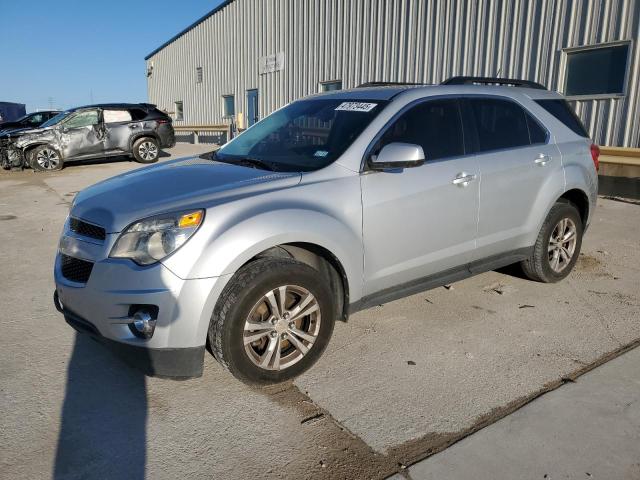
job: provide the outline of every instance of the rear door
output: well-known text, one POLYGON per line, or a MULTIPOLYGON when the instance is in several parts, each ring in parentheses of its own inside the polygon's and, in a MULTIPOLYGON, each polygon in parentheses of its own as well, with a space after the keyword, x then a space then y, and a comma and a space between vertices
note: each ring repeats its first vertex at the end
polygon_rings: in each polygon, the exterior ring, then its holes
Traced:
POLYGON ((130 139, 132 134, 139 126, 137 123, 132 123, 132 117, 130 112, 125 109, 103 109, 103 115, 105 130, 105 153, 123 153, 129 150, 130 139))
POLYGON ((474 260, 500 255, 532 246, 539 226, 541 208, 546 209, 548 197, 563 189, 564 179, 560 153, 544 126, 518 103, 505 97, 473 97, 463 100, 463 112, 469 120, 465 125, 470 127, 467 134, 472 140, 477 157, 481 179, 477 247, 474 260))
POLYGON ((458 99, 429 99, 409 108, 386 127, 372 152, 377 153, 385 144, 400 142, 422 145, 427 161, 420 167, 363 173, 361 180, 363 211, 363 239, 365 254, 365 295, 434 275, 449 269, 463 266, 468 263, 474 250, 477 225, 479 181, 477 161, 473 156, 467 156, 458 99), (469 181, 460 181, 463 176, 469 181))

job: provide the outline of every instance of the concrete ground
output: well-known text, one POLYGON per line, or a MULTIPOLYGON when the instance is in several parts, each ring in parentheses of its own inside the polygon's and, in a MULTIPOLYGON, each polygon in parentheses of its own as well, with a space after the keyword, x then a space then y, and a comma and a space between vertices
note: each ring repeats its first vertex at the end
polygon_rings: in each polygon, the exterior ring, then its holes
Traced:
POLYGON ((408 478, 415 480, 457 480, 461 479, 490 480, 503 478, 520 479, 640 479, 640 349, 635 349, 588 373, 579 379, 543 396, 519 410, 440 453, 418 463, 408 469, 408 478))
MULTIPOLYGON (((77 191, 104 178, 141 166, 127 160, 71 166, 54 174, 35 174, 30 171, 0 173, 0 372, 0 476, 8 478, 273 478, 385 478, 426 457, 512 412, 536 396, 558 386, 640 340, 640 206, 601 199, 575 272, 559 285, 545 285, 529 282, 508 271, 489 273, 356 314, 346 323, 338 323, 328 349, 318 364, 292 384, 266 389, 253 389, 238 382, 207 356, 203 378, 179 382, 144 377, 94 342, 70 329, 52 306, 52 266, 59 234, 70 202, 77 191)), ((173 157, 206 150, 206 146, 179 145, 169 152, 173 157)))

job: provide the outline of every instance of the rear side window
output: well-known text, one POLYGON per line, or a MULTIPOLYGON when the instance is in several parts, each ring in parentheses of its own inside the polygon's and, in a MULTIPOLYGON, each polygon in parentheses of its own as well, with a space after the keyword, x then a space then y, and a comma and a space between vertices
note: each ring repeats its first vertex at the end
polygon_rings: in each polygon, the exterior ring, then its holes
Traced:
POLYGON ((380 149, 385 145, 396 142, 401 142, 421 145, 424 150, 426 161, 464 155, 464 146, 462 124, 457 100, 436 100, 422 103, 403 113, 383 135, 379 144, 380 149))
POLYGON ((560 99, 552 99, 550 100, 536 100, 536 102, 575 133, 582 137, 589 138, 589 134, 587 133, 580 120, 574 111, 569 105, 566 100, 560 99))
POLYGON ((504 149, 531 145, 526 113, 520 106, 510 101, 495 99, 468 99, 475 122, 478 138, 478 152, 504 149))
POLYGON ((105 123, 113 123, 130 122, 132 118, 130 113, 126 110, 103 110, 103 118, 105 123))

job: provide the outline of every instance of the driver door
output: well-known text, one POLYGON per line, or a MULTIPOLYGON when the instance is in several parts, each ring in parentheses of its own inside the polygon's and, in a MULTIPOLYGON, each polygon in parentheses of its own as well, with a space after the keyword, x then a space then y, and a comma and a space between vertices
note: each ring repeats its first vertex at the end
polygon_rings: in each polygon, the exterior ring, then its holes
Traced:
POLYGON ((466 155, 460 107, 457 99, 437 99, 424 101, 410 108, 402 114, 385 130, 373 151, 378 153, 385 144, 401 142, 423 146, 426 162, 420 167, 368 172, 361 176, 363 211, 363 236, 365 263, 365 296, 458 268, 464 268, 470 261, 476 244, 479 198, 479 170, 475 157, 466 155), (465 176, 469 182, 459 181, 465 176))
POLYGON ((101 113, 99 109, 88 109, 75 112, 58 127, 59 143, 62 156, 66 159, 71 159, 80 157, 100 155, 104 149, 104 130, 101 119, 101 113))

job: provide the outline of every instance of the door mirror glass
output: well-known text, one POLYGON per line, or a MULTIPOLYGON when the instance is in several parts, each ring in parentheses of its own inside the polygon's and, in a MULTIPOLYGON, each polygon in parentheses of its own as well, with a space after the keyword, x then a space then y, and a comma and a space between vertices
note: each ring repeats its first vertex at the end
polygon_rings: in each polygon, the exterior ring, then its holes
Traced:
POLYGON ((420 145, 407 143, 395 142, 384 146, 378 155, 371 156, 369 163, 369 167, 373 170, 381 170, 397 168, 409 168, 423 165, 425 161, 425 157, 423 149, 420 145))

